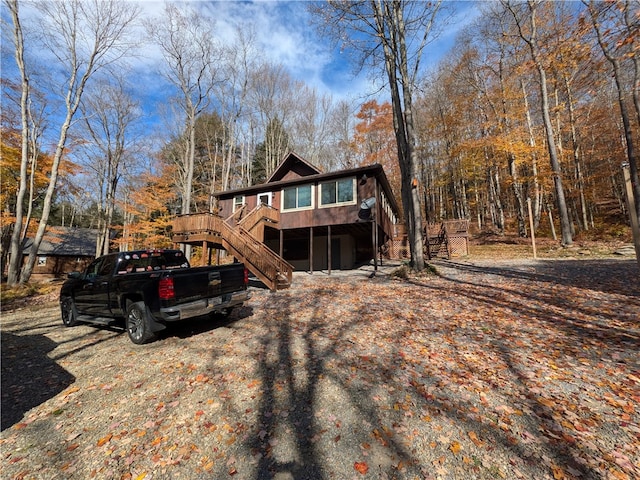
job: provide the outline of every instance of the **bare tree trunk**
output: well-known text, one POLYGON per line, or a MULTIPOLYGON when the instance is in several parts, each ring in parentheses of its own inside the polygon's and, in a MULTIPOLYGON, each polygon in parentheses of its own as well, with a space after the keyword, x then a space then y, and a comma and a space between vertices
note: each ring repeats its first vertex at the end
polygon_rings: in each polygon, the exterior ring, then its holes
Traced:
POLYGON ((532 148, 532 158, 531 162, 534 197, 533 205, 534 215, 534 228, 537 229, 539 225, 542 209, 542 198, 538 176, 537 158, 537 154, 535 150, 536 142, 532 124, 531 115, 528 102, 528 96, 524 80, 521 80, 527 125, 529 137, 529 144, 532 148))
MULTIPOLYGON (((607 42, 604 37, 603 27, 598 23, 600 11, 598 9, 618 8, 616 4, 601 4, 590 1, 587 5, 598 42, 604 55, 611 65, 613 71, 613 75, 617 90, 617 99, 623 124, 627 159, 629 166, 631 185, 633 195, 635 202, 635 210, 636 219, 640 219, 640 181, 633 137, 633 132, 626 104, 624 100, 624 88, 622 84, 622 80, 623 74, 620 67, 620 61, 613 50, 617 47, 616 42, 607 42)), ((634 104, 637 105, 636 100, 637 92, 634 92, 634 104)), ((640 254, 637 250, 636 254, 640 263, 640 254)), ((625 8, 629 8, 628 2, 625 2, 625 8)), ((637 86, 638 78, 634 78, 637 86)))
POLYGON ((17 0, 8 0, 7 4, 11 12, 14 26, 15 59, 21 76, 21 93, 20 104, 22 129, 21 134, 21 159, 19 185, 16 197, 16 218, 11 237, 10 245, 7 283, 14 286, 19 280, 20 269, 23 256, 23 241, 22 237, 23 223, 23 210, 24 198, 27 190, 28 142, 29 137, 28 106, 30 89, 28 76, 24 60, 24 41, 22 29, 19 17, 19 8, 17 0))
POLYGON ((97 91, 93 94, 89 94, 81 106, 85 119, 84 123, 88 140, 82 148, 86 151, 87 167, 94 171, 98 197, 98 234, 96 244, 96 257, 110 252, 110 235, 115 207, 117 191, 123 168, 127 167, 127 153, 132 154, 130 144, 127 140, 130 127, 137 117, 137 104, 127 95, 121 80, 117 79, 114 84, 102 82, 97 86, 97 91))
POLYGON ((489 198, 493 213, 492 218, 493 225, 497 227, 498 231, 501 235, 504 234, 505 224, 504 210, 500 196, 500 190, 499 175, 497 167, 493 166, 488 171, 489 194, 489 198))
POLYGON ((335 36, 348 43, 361 53, 364 63, 370 59, 382 60, 389 85, 401 180, 401 194, 411 253, 412 266, 417 270, 425 269, 424 246, 420 199, 418 184, 419 173, 416 146, 416 134, 413 113, 413 92, 417 79, 421 57, 431 33, 435 18, 440 9, 441 2, 421 2, 370 0, 366 2, 349 2, 331 0, 324 6, 316 7, 323 28, 334 31, 335 36), (352 39, 345 34, 350 28, 353 32, 352 39), (405 24, 405 13, 410 17, 405 24), (361 41, 368 36, 368 41, 361 41), (408 43, 407 36, 412 40, 408 43))
POLYGON ((579 201, 580 205, 581 223, 583 229, 588 231, 589 225, 587 215, 587 207, 585 195, 585 184, 582 170, 580 154, 581 150, 576 127, 576 122, 573 96, 571 86, 567 77, 563 76, 564 81, 567 94, 567 99, 569 115, 571 138, 573 150, 573 154, 575 178, 578 189, 579 201))
MULTIPOLYGON (((50 214, 52 201, 56 188, 59 168, 65 148, 68 132, 81 100, 86 84, 96 70, 121 57, 132 46, 123 38, 126 33, 126 29, 137 13, 137 8, 116 2, 106 1, 83 2, 78 0, 56 3, 42 3, 37 5, 45 17, 57 27, 48 33, 54 55, 69 62, 67 66, 69 75, 67 81, 65 101, 66 114, 60 129, 59 136, 52 163, 48 186, 44 197, 41 216, 28 259, 20 274, 18 282, 23 283, 28 281, 32 273, 41 243, 45 233, 50 214), (63 35, 67 43, 62 46, 56 44, 56 35, 63 35), (57 48, 67 48, 66 52, 59 52, 57 48), (81 44, 85 40, 90 43, 81 44)), ((19 239, 11 249, 20 254, 19 239)), ((23 89, 29 90, 28 79, 23 78, 23 89)), ((22 49, 22 38, 16 46, 17 52, 22 49)), ((14 269, 12 279, 15 284, 16 274, 14 269)), ((17 18, 17 3, 15 3, 15 18, 17 18)))
POLYGON ((509 172, 512 180, 512 188, 516 202, 516 209, 518 225, 518 235, 523 238, 527 236, 524 207, 524 202, 522 190, 522 185, 519 180, 518 175, 515 156, 509 152, 508 157, 509 172))
MULTIPOLYGON (((150 35, 160 46, 168 66, 167 78, 181 92, 180 105, 184 113, 185 128, 184 135, 186 142, 182 164, 181 192, 182 196, 181 213, 186 214, 191 213, 195 164, 196 136, 196 119, 209 106, 210 96, 215 84, 215 69, 220 58, 219 52, 213 44, 213 34, 210 27, 196 11, 181 11, 176 4, 166 3, 165 8, 165 15, 156 22, 148 22, 146 26, 150 35)), ((188 259, 191 251, 190 245, 186 245, 184 249, 188 259)))
POLYGON ((510 146, 510 150, 507 154, 507 159, 509 174, 511 178, 511 186, 516 203, 516 209, 518 228, 518 233, 520 237, 527 237, 525 211, 525 204, 522 192, 523 188, 519 178, 515 155, 511 140, 511 122, 509 121, 503 63, 502 52, 499 62, 499 75, 501 111, 498 115, 498 121, 501 127, 502 132, 508 136, 508 142, 510 146))
MULTIPOLYGON (((637 9, 631 8, 635 4, 637 8, 637 0, 625 0, 623 16, 628 38, 631 39, 631 51, 637 53, 640 49, 637 43, 638 41, 638 37, 637 33, 638 25, 637 15, 638 15, 637 9)), ((635 54, 631 56, 634 66, 632 95, 638 123, 640 125, 640 60, 639 55, 635 54)))
POLYGON ((405 39, 405 27, 401 2, 387 3, 380 3, 376 0, 371 0, 378 31, 384 38, 382 44, 385 55, 385 64, 391 90, 394 124, 398 149, 401 174, 403 204, 406 217, 412 264, 413 268, 419 271, 425 267, 423 232, 419 192, 417 185, 418 173, 417 168, 418 162, 415 147, 415 133, 413 119, 412 92, 412 77, 409 73, 405 39))
POLYGON ((503 0, 503 3, 512 14, 517 26, 521 39, 528 45, 532 59, 537 71, 541 98, 541 110, 547 143, 548 150, 556 194, 556 199, 560 218, 562 238, 562 244, 567 247, 573 243, 572 228, 564 192, 561 169, 557 150, 553 125, 551 120, 547 85, 546 72, 540 57, 541 51, 537 43, 536 18, 536 9, 540 4, 532 0, 528 0, 527 4, 528 8, 529 35, 525 34, 522 23, 523 19, 518 9, 520 4, 514 4, 509 0, 503 0))

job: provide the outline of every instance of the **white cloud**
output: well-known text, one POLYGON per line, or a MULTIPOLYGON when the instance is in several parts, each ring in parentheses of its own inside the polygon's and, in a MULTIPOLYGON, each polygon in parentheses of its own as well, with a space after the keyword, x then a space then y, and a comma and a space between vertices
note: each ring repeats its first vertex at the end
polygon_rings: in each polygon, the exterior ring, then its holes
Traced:
MULTIPOLYGON (((363 74, 353 77, 353 68, 346 55, 332 49, 328 41, 318 37, 312 25, 307 3, 302 1, 222 1, 214 2, 193 0, 174 3, 178 6, 195 10, 204 18, 209 18, 218 42, 229 43, 234 41, 237 27, 244 29, 252 29, 256 36, 257 47, 262 60, 283 65, 292 77, 302 81, 322 94, 330 94, 336 99, 358 100, 362 101, 367 94, 376 94, 382 97, 386 96, 386 92, 377 92, 374 83, 363 74)), ((136 58, 130 61, 127 73, 135 79, 134 85, 142 102, 146 103, 165 98, 171 89, 160 73, 164 65, 161 49, 147 41, 143 22, 165 16, 165 2, 156 0, 131 0, 141 11, 140 22, 136 29, 139 46, 136 58)), ((478 14, 472 2, 456 2, 459 15, 438 41, 433 43, 424 60, 434 62, 450 47, 460 25, 466 24, 478 14)), ((29 10, 25 8, 24 13, 28 14, 29 10)))

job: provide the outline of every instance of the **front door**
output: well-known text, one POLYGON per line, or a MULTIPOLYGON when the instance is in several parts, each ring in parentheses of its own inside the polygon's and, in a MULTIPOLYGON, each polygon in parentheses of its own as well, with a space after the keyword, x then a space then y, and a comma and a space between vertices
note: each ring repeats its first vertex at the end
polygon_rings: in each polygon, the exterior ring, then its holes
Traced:
POLYGON ((341 269, 341 260, 340 239, 338 238, 336 239, 331 239, 331 269, 341 269))
POLYGON ((270 206, 272 205, 272 194, 271 192, 268 192, 264 193, 258 194, 257 201, 258 199, 258 205, 263 204, 270 206))

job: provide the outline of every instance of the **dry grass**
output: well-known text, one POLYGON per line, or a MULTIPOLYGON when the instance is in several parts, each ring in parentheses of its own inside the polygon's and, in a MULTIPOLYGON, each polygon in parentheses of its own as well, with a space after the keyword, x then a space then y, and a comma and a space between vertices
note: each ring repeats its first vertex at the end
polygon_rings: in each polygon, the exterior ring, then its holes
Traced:
POLYGON ((0 303, 4 309, 5 308, 25 301, 30 298, 35 297, 49 298, 58 294, 61 284, 60 282, 35 282, 9 287, 4 282, 0 289, 0 303))
MULTIPOLYGON (((628 241, 616 239, 604 240, 577 240, 569 247, 563 247, 559 241, 543 237, 536 239, 536 252, 538 258, 603 258, 620 257, 615 252, 625 245, 629 245, 628 241)), ((469 259, 501 259, 524 258, 533 258, 533 247, 530 238, 521 238, 514 235, 481 235, 470 238, 469 259)))

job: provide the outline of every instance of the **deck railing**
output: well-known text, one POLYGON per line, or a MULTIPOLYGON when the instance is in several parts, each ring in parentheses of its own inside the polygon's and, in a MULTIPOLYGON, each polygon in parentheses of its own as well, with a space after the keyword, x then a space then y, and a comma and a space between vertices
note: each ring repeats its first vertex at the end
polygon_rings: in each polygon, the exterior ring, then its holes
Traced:
POLYGON ((172 224, 174 233, 184 234, 210 232, 220 232, 220 224, 224 221, 221 217, 212 213, 205 212, 205 213, 190 214, 180 215, 174 218, 172 224))
POLYGON ((259 204, 257 207, 240 219, 237 223, 247 230, 250 231, 259 223, 263 221, 274 223, 279 223, 280 219, 280 211, 266 204, 259 204))

